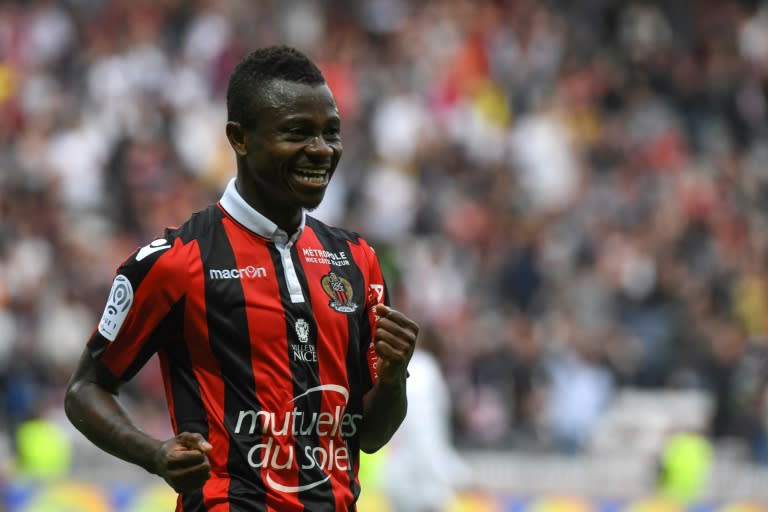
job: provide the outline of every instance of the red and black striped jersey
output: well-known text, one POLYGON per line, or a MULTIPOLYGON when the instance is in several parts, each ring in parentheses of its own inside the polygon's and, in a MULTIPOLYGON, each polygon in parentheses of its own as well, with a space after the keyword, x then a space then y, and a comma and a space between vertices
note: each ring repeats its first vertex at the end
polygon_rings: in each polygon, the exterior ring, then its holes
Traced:
POLYGON ((180 495, 176 511, 321 511, 354 510, 359 491, 357 472, 363 396, 376 382, 373 345, 374 304, 389 301, 379 263, 373 249, 357 234, 328 226, 305 214, 300 229, 291 237, 253 209, 238 195, 232 180, 220 201, 136 252, 119 267, 101 320, 88 345, 91 352, 118 379, 130 380, 155 352, 159 355, 171 421, 175 432, 200 432, 211 444, 212 475, 201 491, 180 495))

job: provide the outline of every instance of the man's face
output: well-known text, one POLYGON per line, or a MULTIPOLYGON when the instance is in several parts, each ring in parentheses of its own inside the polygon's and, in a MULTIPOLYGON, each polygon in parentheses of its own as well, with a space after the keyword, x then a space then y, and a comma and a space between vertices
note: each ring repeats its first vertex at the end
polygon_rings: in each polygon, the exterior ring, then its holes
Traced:
POLYGON ((246 190, 246 200, 270 218, 290 215, 301 208, 313 209, 320 204, 328 184, 342 154, 339 113, 330 89, 325 85, 311 85, 282 81, 273 81, 261 90, 253 103, 252 121, 244 129, 244 153, 246 190))

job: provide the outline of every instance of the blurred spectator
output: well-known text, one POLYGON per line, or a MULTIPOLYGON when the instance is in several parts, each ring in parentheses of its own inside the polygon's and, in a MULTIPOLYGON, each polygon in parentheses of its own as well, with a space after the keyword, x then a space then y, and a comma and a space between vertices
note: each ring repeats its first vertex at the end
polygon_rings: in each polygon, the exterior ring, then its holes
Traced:
POLYGON ((768 352, 764 346, 755 344, 747 335, 744 327, 725 320, 718 320, 711 325, 710 352, 705 373, 707 389, 713 394, 715 407, 710 427, 710 436, 716 440, 745 438, 750 459, 761 464, 768 463, 766 459, 766 413, 768 409, 766 401, 766 394, 768 379, 768 352))
MULTIPOLYGON (((544 353, 540 330, 533 324, 528 316, 519 313, 512 315, 496 328, 500 335, 498 343, 479 347, 473 360, 472 375, 472 387, 477 389, 481 397, 485 394, 496 393, 505 398, 500 400, 502 409, 497 417, 504 421, 489 439, 492 445, 508 444, 517 449, 527 449, 541 445, 539 423, 543 405, 543 390, 545 378, 544 353)), ((475 424, 479 415, 476 404, 471 404, 465 415, 475 424)))
POLYGON ((602 362, 601 340, 576 322, 567 314, 556 314, 548 333, 551 350, 543 363, 547 378, 547 388, 545 402, 545 422, 554 448, 562 453, 571 454, 582 451, 593 429, 597 424, 602 412, 606 409, 614 389, 614 383, 610 371, 602 362))
POLYGON ((662 496, 670 498, 683 505, 687 505, 693 503, 703 495, 710 474, 712 461, 712 448, 708 439, 699 433, 693 432, 677 432, 670 435, 663 448, 660 458, 660 470, 657 483, 659 492, 662 496))
POLYGON ((71 469, 72 451, 72 446, 66 432, 61 426, 50 420, 43 417, 37 417, 26 420, 18 426, 16 437, 17 459, 17 474, 24 479, 40 480, 53 480, 66 477, 71 469))

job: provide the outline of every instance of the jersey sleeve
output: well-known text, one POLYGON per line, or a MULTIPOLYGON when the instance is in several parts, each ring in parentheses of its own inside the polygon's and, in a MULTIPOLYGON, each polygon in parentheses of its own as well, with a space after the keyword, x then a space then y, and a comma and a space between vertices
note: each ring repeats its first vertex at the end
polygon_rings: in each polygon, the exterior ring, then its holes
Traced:
POLYGON ((181 326, 168 325, 176 306, 183 295, 184 280, 180 269, 184 269, 182 245, 180 239, 173 243, 164 238, 159 238, 138 250, 120 265, 117 271, 100 320, 87 345, 92 356, 99 361, 117 378, 127 381, 145 364, 171 332, 182 332, 181 326))
POLYGON ((366 301, 366 309, 368 316, 368 322, 371 327, 370 332, 370 339, 367 340, 366 357, 372 385, 378 381, 378 377, 376 367, 378 357, 375 351, 375 335, 376 323, 378 316, 375 311, 375 306, 378 304, 390 305, 389 293, 383 275, 380 263, 373 248, 368 245, 365 241, 361 241, 368 261, 368 285, 366 301))

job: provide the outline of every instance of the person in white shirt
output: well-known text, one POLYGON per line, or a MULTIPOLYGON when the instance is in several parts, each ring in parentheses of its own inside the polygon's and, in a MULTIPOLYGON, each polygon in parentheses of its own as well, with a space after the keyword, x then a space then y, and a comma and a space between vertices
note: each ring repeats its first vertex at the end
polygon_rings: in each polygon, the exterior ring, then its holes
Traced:
POLYGON ((419 341, 408 367, 409 374, 407 392, 409 408, 405 419, 387 447, 381 485, 395 512, 436 512, 446 510, 455 497, 456 491, 470 484, 470 469, 452 444, 450 423, 451 403, 449 389, 434 351, 439 347, 439 341, 431 329, 422 329, 419 341))

